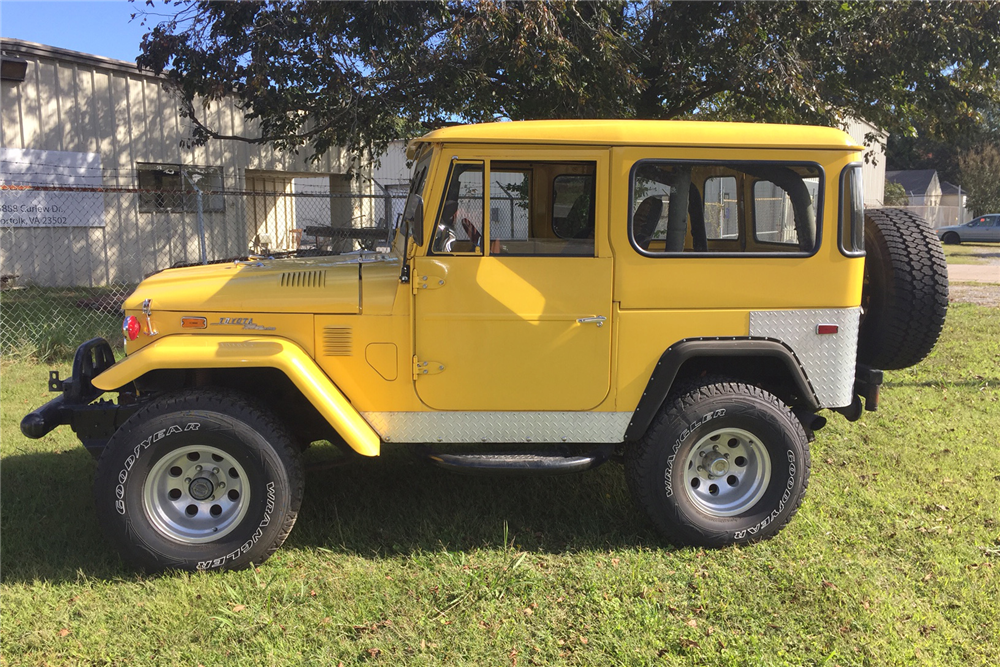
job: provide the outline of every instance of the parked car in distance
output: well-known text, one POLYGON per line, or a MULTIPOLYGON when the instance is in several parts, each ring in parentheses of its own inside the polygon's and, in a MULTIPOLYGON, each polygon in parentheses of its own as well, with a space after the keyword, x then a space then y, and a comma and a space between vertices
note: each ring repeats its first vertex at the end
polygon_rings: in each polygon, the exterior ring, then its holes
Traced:
POLYGON ((944 244, 958 244, 964 242, 1000 242, 1000 214, 987 214, 976 218, 962 225, 947 226, 934 230, 944 244))

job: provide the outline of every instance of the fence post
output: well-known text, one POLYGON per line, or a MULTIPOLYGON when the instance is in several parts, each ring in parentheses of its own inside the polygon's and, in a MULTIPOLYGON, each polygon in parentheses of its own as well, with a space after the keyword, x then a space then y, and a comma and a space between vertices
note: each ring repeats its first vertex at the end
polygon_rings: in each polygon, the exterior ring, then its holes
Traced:
POLYGON ((195 186, 196 192, 197 219, 200 247, 200 264, 207 264, 207 257, 205 231, 203 209, 203 194, 201 190, 195 186))
POLYGON ((203 207, 203 194, 196 181, 188 174, 186 170, 182 170, 183 175, 195 190, 196 210, 199 240, 200 258, 200 263, 203 265, 207 264, 207 256, 203 207))

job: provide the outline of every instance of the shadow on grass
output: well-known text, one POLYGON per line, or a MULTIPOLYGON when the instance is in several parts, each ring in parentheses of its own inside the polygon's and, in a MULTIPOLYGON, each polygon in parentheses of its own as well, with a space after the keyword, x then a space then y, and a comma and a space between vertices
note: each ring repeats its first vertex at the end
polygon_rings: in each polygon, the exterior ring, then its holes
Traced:
POLYGON ((948 257, 958 257, 980 259, 1000 259, 1000 247, 993 243, 970 243, 966 242, 959 245, 948 245, 948 257))
POLYGON ((937 381, 885 380, 883 388, 900 387, 929 387, 952 388, 969 387, 978 388, 991 387, 995 388, 1000 386, 1000 379, 982 377, 984 378, 971 378, 957 381, 951 380, 946 382, 942 381, 937 381))
MULTIPOLYGON (((342 466, 314 469, 323 453, 307 452, 306 494, 300 516, 286 546, 292 548, 323 548, 370 558, 391 557, 422 551, 503 548, 505 538, 520 550, 552 553, 663 544, 628 499, 622 467, 613 463, 583 474, 544 478, 459 476, 436 468, 395 447, 374 460, 354 456, 342 466)), ((62 452, 5 457, 0 475, 3 492, 0 512, 2 579, 5 583, 40 581, 73 581, 80 575, 104 579, 133 576, 103 539, 96 517, 91 489, 95 464, 83 448, 62 452)))

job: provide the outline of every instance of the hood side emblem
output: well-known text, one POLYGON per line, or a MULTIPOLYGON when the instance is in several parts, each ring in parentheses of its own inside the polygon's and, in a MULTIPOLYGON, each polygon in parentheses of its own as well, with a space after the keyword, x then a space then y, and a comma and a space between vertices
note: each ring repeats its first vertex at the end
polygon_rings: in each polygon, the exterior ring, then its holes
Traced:
POLYGON ((151 317, 151 298, 146 298, 143 303, 142 310, 146 320, 146 336, 156 336, 158 333, 153 324, 151 317))

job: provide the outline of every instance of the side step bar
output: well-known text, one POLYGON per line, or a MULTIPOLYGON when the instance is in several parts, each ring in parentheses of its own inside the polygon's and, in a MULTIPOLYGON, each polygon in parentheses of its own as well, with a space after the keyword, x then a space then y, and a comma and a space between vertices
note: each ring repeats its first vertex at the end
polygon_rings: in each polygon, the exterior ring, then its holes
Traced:
POLYGON ((425 448, 418 448, 417 452, 433 464, 456 473, 485 475, 494 474, 545 475, 565 474, 581 472, 597 467, 610 459, 614 452, 614 443, 601 444, 588 452, 573 454, 562 452, 505 452, 497 453, 479 452, 442 454, 425 448))

